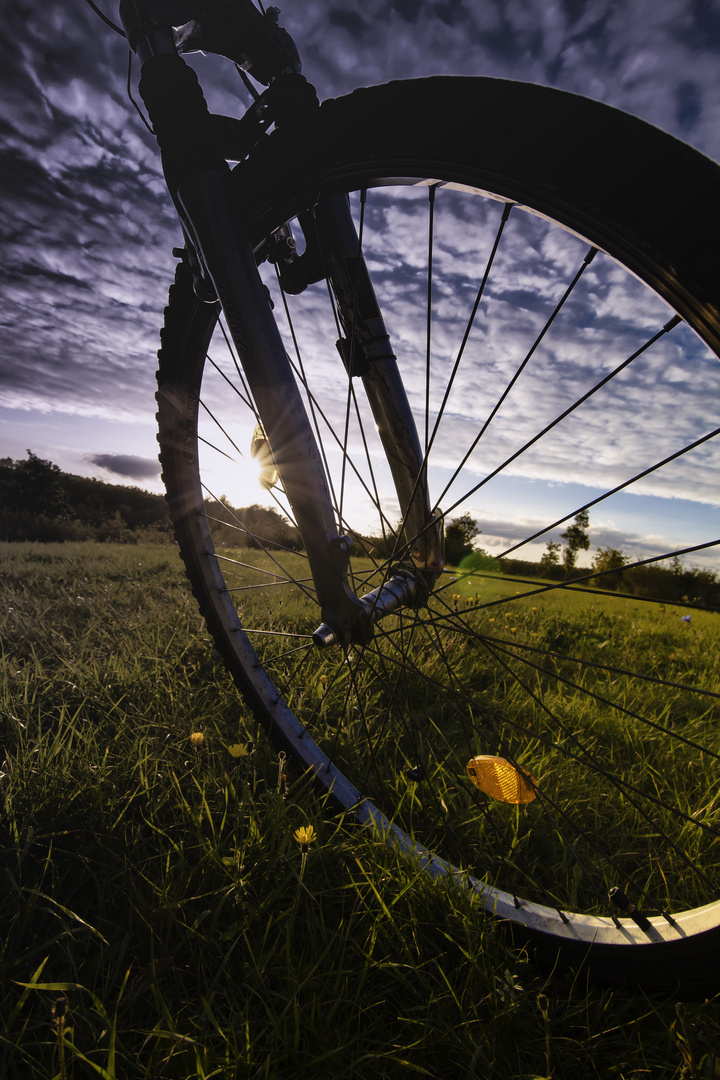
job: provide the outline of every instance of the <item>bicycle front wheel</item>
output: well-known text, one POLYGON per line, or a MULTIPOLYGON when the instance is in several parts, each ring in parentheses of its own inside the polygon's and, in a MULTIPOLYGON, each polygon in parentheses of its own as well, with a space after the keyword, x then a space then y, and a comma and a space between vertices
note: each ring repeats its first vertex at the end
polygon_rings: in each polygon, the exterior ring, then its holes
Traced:
MULTIPOLYGON (((422 609, 401 609, 378 624, 370 644, 318 650, 312 640, 319 613, 293 513, 272 473, 283 448, 266 446, 259 417, 216 306, 199 302, 183 265, 172 288, 159 357, 160 454, 176 536, 208 626, 243 692, 266 725, 350 809, 423 852, 432 872, 468 871, 483 905, 530 936, 538 948, 572 961, 587 956, 600 978, 701 991, 713 988, 720 956, 718 730, 717 441, 720 394, 720 293, 713 259, 720 237, 720 169, 651 126, 594 102, 542 88, 493 80, 439 78, 372 88, 324 105, 300 134, 276 132, 235 177, 257 249, 286 221, 309 220, 319 199, 346 193, 417 425, 432 497, 446 522, 447 566, 422 609), (251 445, 261 459, 260 487, 250 477, 251 445)), ((386 580, 398 548, 400 506, 361 384, 349 376, 334 344, 342 332, 334 292, 323 280, 290 297, 268 264, 266 280, 325 463, 339 528, 354 540, 350 576, 358 596, 386 580)))

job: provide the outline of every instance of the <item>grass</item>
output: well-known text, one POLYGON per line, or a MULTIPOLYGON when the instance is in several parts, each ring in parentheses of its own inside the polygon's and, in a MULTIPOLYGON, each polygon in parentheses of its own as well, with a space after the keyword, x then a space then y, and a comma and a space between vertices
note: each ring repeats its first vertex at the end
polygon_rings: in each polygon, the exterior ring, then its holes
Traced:
MULTIPOLYGON (((648 915, 685 909, 716 899, 712 882, 686 870, 684 854, 705 867, 715 867, 720 857, 720 808, 715 799, 720 736, 716 700, 684 687, 715 692, 720 684, 717 614, 588 592, 572 592, 476 572, 451 576, 423 610, 385 619, 368 647, 352 646, 347 657, 339 650, 314 651, 308 640, 318 621, 314 605, 293 582, 308 576, 302 555, 223 548, 222 569, 254 645, 294 712, 347 776, 404 827, 454 862, 538 902, 607 914, 609 890, 619 884, 648 915), (488 802, 468 789, 465 765, 475 754, 499 754, 516 762, 539 782, 540 797, 524 811, 488 802), (716 832, 688 827, 676 808, 696 821, 698 813, 716 832), (571 835, 578 861, 569 860, 566 836, 571 835)), ((354 558, 353 571, 360 594, 380 582, 370 559, 354 558)))
MULTIPOLYGON (((340 818, 259 733, 206 636, 173 547, 0 544, 2 653, 0 665, 2 891, 0 895, 0 1075, 7 1077, 227 1078, 364 1077, 572 1077, 693 1079, 720 1076, 718 1002, 679 1003, 589 986, 584 972, 542 973, 450 883, 430 882, 371 834, 340 818), (312 825, 317 839, 302 846, 293 834, 312 825)), ((670 614, 651 629, 658 642, 650 661, 716 679, 713 620, 693 615, 692 634, 678 640, 670 614)), ((649 649, 635 640, 641 618, 603 598, 596 601, 587 630, 588 648, 604 654, 608 620, 628 651, 649 649)), ((523 634, 542 633, 557 650, 573 619, 589 618, 586 608, 564 609, 549 599, 523 602, 523 634)))

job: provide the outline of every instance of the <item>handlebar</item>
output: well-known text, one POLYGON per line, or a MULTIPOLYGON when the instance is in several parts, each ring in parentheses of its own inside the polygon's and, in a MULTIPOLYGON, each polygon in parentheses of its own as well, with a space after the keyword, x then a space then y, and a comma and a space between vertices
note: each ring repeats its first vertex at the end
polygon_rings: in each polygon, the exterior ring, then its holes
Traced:
POLYGON ((291 36, 278 23, 279 8, 269 7, 264 13, 258 10, 251 0, 131 0, 120 0, 120 16, 130 47, 144 60, 160 51, 167 51, 169 47, 180 53, 203 51, 227 57, 263 85, 268 85, 281 75, 300 73, 301 65, 297 49, 291 36))

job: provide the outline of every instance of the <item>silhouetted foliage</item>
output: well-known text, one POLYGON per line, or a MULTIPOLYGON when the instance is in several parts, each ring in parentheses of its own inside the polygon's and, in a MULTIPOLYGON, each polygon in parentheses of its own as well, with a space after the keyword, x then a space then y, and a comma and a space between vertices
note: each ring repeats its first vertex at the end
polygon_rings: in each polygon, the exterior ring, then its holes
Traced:
POLYGON ((376 560, 398 558, 398 552, 402 552, 403 547, 400 543, 397 531, 391 528, 387 528, 384 535, 377 535, 367 536, 360 534, 353 534, 353 553, 358 556, 366 556, 376 560))
POLYGON ((588 550, 590 546, 589 536, 587 531, 589 524, 589 513, 584 510, 576 514, 573 522, 561 535, 565 543, 563 554, 563 560, 566 571, 569 573, 575 569, 578 552, 582 550, 588 550))
MULTIPOLYGON (((64 473, 55 465, 28 451, 28 460, 0 459, 0 539, 14 541, 32 540, 41 542, 89 540, 128 543, 173 541, 173 531, 164 497, 136 487, 108 484, 99 480, 64 473)), ((239 509, 231 506, 223 495, 219 502, 207 501, 206 506, 217 546, 253 546, 280 547, 298 550, 303 546, 298 530, 278 511, 257 504, 239 509)))
POLYGON ((0 466, 10 474, 2 492, 2 507, 16 512, 33 512, 48 518, 64 519, 71 516, 70 506, 62 472, 58 466, 35 455, 31 450, 27 450, 27 459, 18 461, 7 458, 0 460, 0 466))
POLYGON ((620 550, 612 548, 600 548, 591 563, 593 571, 604 575, 597 583, 600 588, 620 588, 623 583, 623 576, 621 572, 615 573, 610 571, 620 571, 629 561, 628 557, 623 554, 620 550))
POLYGON ((716 572, 695 568, 685 569, 676 558, 670 562, 637 566, 628 565, 630 559, 617 549, 600 549, 593 562, 593 569, 617 571, 597 579, 587 577, 590 572, 585 568, 577 568, 567 573, 563 565, 551 565, 527 560, 504 558, 496 562, 501 573, 517 578, 532 579, 537 577, 552 581, 572 583, 575 579, 584 587, 607 591, 616 591, 619 595, 651 598, 664 603, 688 604, 720 610, 720 581, 716 572))
POLYGON ((234 508, 227 500, 224 495, 219 501, 206 500, 205 505, 215 546, 244 547, 282 548, 292 550, 302 550, 302 541, 298 529, 285 517, 275 509, 255 504, 245 508, 234 508))
MULTIPOLYGON (((164 497, 139 488, 111 484, 62 472, 59 467, 27 450, 27 460, 0 459, 0 540, 54 542, 86 540, 128 543, 172 541, 173 533, 164 497)), ((666 563, 632 566, 624 553, 614 548, 600 548, 591 563, 594 571, 614 571, 596 580, 598 590, 615 590, 620 595, 650 598, 667 603, 689 604, 720 610, 720 582, 715 571, 685 567, 678 556, 666 563)), ((587 578, 588 569, 559 564, 559 544, 550 541, 540 562, 512 558, 496 559, 472 543, 480 531, 468 513, 449 523, 446 532, 446 562, 466 572, 502 574, 519 578, 559 581, 587 578)), ((220 501, 205 502, 216 546, 303 549, 299 531, 277 510, 255 504, 239 509, 230 505, 223 495, 220 501)), ((354 537, 354 554, 379 559, 392 556, 397 551, 397 533, 389 528, 384 537, 354 537)), ((589 548, 587 513, 578 515, 563 535, 567 545, 576 543, 575 552, 589 548)), ((592 586, 592 579, 582 584, 592 586)))
POLYGON ((474 546, 473 542, 475 537, 479 535, 481 531, 478 527, 477 522, 468 512, 459 517, 451 520, 445 530, 445 555, 446 563, 453 565, 459 565, 463 559, 473 551, 474 546))
POLYGON ((546 545, 546 550, 541 559, 540 565, 546 570, 559 565, 560 561, 560 556, 561 546, 558 542, 552 541, 548 541, 546 545))
POLYGON ((42 542, 80 540, 110 541, 126 543, 172 540, 171 526, 164 497, 133 487, 109 484, 95 479, 64 473, 52 462, 39 458, 29 450, 27 460, 0 459, 0 539, 15 541, 32 540, 42 542))

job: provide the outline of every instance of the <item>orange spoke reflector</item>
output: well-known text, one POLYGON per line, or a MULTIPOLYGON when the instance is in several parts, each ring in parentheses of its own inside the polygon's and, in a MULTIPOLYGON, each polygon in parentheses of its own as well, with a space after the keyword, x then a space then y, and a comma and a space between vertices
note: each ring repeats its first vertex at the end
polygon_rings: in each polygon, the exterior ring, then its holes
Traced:
POLYGON ((522 775, 516 767, 504 758, 490 755, 483 755, 472 758, 467 764, 466 771, 475 786, 494 799, 507 803, 516 804, 532 802, 536 795, 533 777, 522 775))

